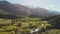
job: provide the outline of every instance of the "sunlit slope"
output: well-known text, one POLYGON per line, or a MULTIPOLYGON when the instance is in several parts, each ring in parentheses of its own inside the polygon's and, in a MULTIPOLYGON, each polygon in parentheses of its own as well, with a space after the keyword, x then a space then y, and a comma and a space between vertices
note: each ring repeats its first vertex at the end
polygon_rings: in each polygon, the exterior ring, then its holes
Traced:
POLYGON ((0 24, 6 24, 11 23, 11 20, 7 19, 1 19, 0 17, 0 24))

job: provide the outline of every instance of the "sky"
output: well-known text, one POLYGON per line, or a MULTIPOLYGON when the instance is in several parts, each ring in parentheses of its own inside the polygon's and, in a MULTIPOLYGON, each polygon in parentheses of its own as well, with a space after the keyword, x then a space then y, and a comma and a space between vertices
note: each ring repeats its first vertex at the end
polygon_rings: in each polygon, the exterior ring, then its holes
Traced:
POLYGON ((27 6, 35 8, 37 7, 41 7, 48 10, 52 10, 60 12, 60 0, 6 0, 12 3, 17 3, 27 6))

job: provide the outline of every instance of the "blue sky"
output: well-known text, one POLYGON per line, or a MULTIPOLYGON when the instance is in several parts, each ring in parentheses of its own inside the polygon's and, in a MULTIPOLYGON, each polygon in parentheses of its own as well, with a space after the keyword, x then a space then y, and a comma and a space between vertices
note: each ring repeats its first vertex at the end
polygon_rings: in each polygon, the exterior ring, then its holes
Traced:
POLYGON ((41 7, 46 9, 51 10, 59 11, 60 13, 60 0, 6 0, 12 3, 18 3, 26 6, 33 7, 41 7))

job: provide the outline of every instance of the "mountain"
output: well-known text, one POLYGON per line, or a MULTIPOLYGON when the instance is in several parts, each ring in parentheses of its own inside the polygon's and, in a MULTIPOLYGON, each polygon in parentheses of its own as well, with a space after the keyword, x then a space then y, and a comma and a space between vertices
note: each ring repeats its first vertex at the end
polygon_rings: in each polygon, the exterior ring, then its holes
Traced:
MULTIPOLYGON (((50 17, 51 16, 60 14, 59 12, 50 10, 47 10, 39 7, 35 8, 29 8, 29 7, 18 4, 14 4, 14 6, 16 6, 21 12, 22 10, 22 13, 27 12, 28 16, 33 16, 33 14, 35 18, 35 16, 44 17, 42 18, 46 17, 50 17)), ((26 14, 27 13, 25 13, 25 14, 26 14)))
POLYGON ((19 15, 20 14, 20 10, 16 10, 18 9, 12 4, 7 1, 0 1, 0 9, 4 10, 10 13, 15 15, 19 15))
POLYGON ((48 12, 50 11, 39 7, 35 8, 31 8, 26 6, 24 6, 20 4, 13 4, 7 1, 0 1, 0 9, 4 10, 9 13, 13 15, 22 16, 32 16, 33 14, 33 18, 35 16, 43 17, 41 18, 49 17, 57 14, 56 13, 56 12, 51 11, 53 12, 48 12))
POLYGON ((57 15, 58 14, 60 14, 60 12, 52 10, 47 10, 50 12, 57 15))
POLYGON ((20 11, 21 15, 27 16, 28 15, 29 15, 28 11, 30 11, 30 7, 24 6, 20 4, 13 4, 16 8, 16 9, 20 11))

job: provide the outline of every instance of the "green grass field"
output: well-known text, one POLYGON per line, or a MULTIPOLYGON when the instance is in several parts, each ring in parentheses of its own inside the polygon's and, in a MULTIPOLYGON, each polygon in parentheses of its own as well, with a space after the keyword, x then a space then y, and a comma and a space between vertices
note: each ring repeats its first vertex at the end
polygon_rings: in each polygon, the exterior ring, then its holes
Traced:
POLYGON ((60 34, 59 31, 60 33, 60 30, 55 29, 49 30, 48 31, 46 28, 46 27, 50 27, 53 26, 46 21, 40 19, 42 18, 32 18, 26 17, 22 18, 20 20, 20 18, 15 20, 18 22, 15 22, 17 23, 12 25, 11 19, 1 19, 0 17, 0 34, 27 34, 31 33, 31 30, 34 31, 37 29, 43 30, 42 29, 46 29, 46 32, 41 32, 41 34, 57 34, 57 33, 60 34))

